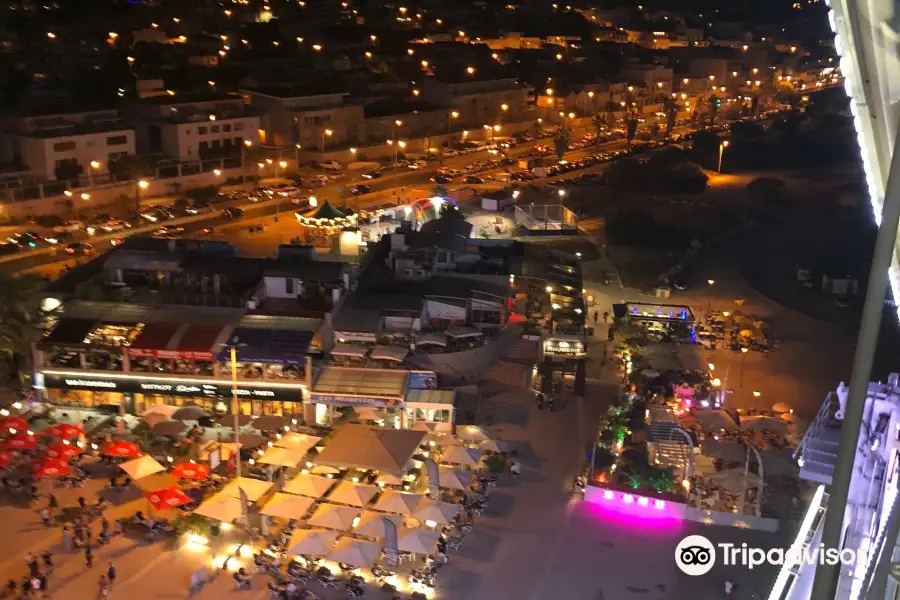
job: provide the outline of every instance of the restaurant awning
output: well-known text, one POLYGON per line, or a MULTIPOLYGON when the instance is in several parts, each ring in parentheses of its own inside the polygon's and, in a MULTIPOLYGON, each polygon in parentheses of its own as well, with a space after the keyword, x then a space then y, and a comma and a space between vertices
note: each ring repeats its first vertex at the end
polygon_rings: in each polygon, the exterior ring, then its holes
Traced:
POLYGON ((441 332, 430 332, 416 338, 416 345, 428 345, 447 346, 447 337, 445 333, 441 332))
MULTIPOLYGON (((316 332, 310 331, 279 329, 267 329, 244 327, 238 327, 232 334, 243 346, 238 352, 238 361, 255 363, 305 365, 308 349, 316 332)), ((229 361, 229 352, 220 352, 218 358, 222 361, 229 361)))
POLYGON ((169 348, 169 344, 179 328, 180 324, 168 323, 152 323, 146 325, 138 336, 127 350, 129 356, 139 358, 154 358, 169 359, 180 358, 177 352, 169 348))
MULTIPOLYGON (((428 389, 424 390, 418 389, 408 391, 405 402, 408 408, 427 408, 421 405, 430 405, 453 406, 455 402, 456 394, 456 389, 428 389), (419 405, 421 406, 411 406, 413 405, 419 405)), ((434 409, 434 406, 429 407, 434 409)))
POLYGON ((399 346, 377 346, 370 355, 371 358, 377 360, 388 360, 398 362, 402 362, 409 353, 409 349, 399 346))
POLYGON ((211 361, 215 358, 212 350, 218 340, 223 328, 222 326, 214 325, 192 324, 187 327, 182 333, 177 343, 176 350, 179 354, 179 358, 211 361))
POLYGON ((446 335, 451 338, 458 339, 481 337, 483 336, 481 331, 472 327, 457 327, 446 330, 446 335))
POLYGON ((93 329, 97 321, 93 319, 68 319, 64 318, 59 320, 53 330, 39 342, 41 346, 81 346, 89 332, 93 329))
POLYGON ((316 403, 338 405, 366 405, 366 400, 377 399, 398 402, 405 396, 408 372, 399 370, 326 367, 315 382, 311 402, 316 403))
POLYGON ((425 437, 426 433, 409 430, 397 430, 353 424, 348 424, 339 430, 315 460, 316 465, 369 469, 391 473, 398 473, 403 471, 425 437))
POLYGON ((332 355, 339 356, 346 356, 356 358, 365 358, 369 351, 368 347, 360 344, 344 343, 339 343, 334 346, 331 352, 332 355))

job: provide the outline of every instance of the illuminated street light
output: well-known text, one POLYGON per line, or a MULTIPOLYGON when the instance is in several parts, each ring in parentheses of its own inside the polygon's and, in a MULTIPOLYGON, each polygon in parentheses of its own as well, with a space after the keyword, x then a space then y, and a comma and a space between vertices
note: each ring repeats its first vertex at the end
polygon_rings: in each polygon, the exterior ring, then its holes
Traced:
POLYGON ((323 132, 322 137, 321 150, 323 154, 325 150, 326 137, 330 137, 333 135, 333 131, 330 129, 325 129, 323 132))
POLYGON ((471 66, 467 67, 466 71, 469 75, 473 75, 475 72, 475 68, 471 66))
POLYGON ((145 180, 140 180, 137 185, 141 190, 145 190, 149 188, 149 182, 145 180))
POLYGON ((730 144, 729 140, 724 140, 719 144, 719 149, 718 164, 717 173, 721 174, 722 162, 724 151, 730 144))

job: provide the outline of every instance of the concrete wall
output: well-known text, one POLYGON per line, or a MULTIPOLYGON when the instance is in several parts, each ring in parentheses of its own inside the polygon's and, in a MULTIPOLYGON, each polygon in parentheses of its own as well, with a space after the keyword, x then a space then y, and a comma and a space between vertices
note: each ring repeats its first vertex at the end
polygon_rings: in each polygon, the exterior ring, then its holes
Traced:
POLYGON ((476 380, 492 366, 498 358, 504 343, 519 336, 521 332, 521 327, 513 326, 505 329, 498 337, 481 347, 470 350, 451 353, 421 355, 417 354, 408 359, 408 363, 415 369, 432 370, 440 374, 442 383, 449 385, 458 385, 464 382, 476 380))
POLYGON ((97 161, 101 166, 93 172, 99 174, 106 173, 110 155, 125 152, 129 154, 135 154, 134 130, 122 130, 88 134, 50 137, 17 136, 13 143, 17 148, 23 163, 33 175, 50 180, 55 180, 55 168, 58 160, 75 159, 84 168, 83 177, 87 177, 91 169, 90 162, 97 161), (108 145, 110 140, 118 141, 124 136, 125 140, 122 144, 108 145))

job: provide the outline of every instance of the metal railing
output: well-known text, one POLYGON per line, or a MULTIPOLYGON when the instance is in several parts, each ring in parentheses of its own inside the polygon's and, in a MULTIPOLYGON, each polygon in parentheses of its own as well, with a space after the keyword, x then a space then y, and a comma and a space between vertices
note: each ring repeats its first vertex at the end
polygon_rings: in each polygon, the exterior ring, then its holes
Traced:
POLYGON ((801 453, 807 440, 811 435, 813 439, 818 436, 828 424, 831 418, 832 410, 836 401, 836 394, 833 392, 829 392, 825 399, 816 416, 804 434, 793 454, 795 461, 801 453))

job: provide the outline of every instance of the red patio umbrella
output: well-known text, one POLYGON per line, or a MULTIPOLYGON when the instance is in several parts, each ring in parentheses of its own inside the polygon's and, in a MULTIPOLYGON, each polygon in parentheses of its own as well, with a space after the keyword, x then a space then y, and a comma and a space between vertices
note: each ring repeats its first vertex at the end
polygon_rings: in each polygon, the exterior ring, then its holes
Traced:
POLYGON ((103 453, 110 456, 127 457, 138 457, 141 453, 140 447, 136 443, 123 440, 119 441, 114 441, 106 442, 103 448, 103 453))
POLYGON ((163 510, 169 508, 174 508, 191 502, 192 498, 189 496, 177 486, 170 487, 146 493, 146 497, 153 507, 158 510, 163 510))
POLYGON ((64 461, 57 459, 47 459, 37 464, 34 473, 35 477, 41 478, 48 477, 63 477, 71 475, 71 467, 64 461))
POLYGON ((5 439, 0 444, 0 449, 9 450, 30 450, 35 448, 38 443, 38 439, 36 435, 22 432, 5 439))
POLYGON ((66 423, 62 423, 50 427, 43 431, 43 435, 47 435, 61 439, 70 439, 78 436, 84 434, 84 430, 76 426, 66 423))
POLYGON ((65 444, 60 442, 52 445, 48 447, 44 454, 49 458, 67 460, 79 455, 83 450, 77 446, 69 444, 65 444))
POLYGON ((171 474, 175 477, 183 479, 201 480, 205 479, 209 476, 210 470, 208 466, 204 464, 184 463, 180 463, 175 466, 171 474))
POLYGON ((5 468, 11 465, 11 464, 16 457, 15 453, 11 451, 0 451, 0 468, 5 468))
POLYGON ((4 418, 0 419, 0 430, 5 430, 12 429, 26 431, 29 426, 28 422, 25 418, 18 416, 9 416, 4 418))

